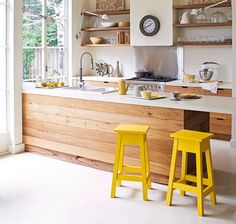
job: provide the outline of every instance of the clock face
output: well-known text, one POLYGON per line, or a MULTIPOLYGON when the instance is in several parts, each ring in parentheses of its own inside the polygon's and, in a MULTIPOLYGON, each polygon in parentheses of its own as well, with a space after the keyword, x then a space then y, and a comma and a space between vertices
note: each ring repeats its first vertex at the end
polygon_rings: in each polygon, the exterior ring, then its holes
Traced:
POLYGON ((153 36, 157 34, 160 28, 160 24, 159 20, 155 17, 150 15, 143 17, 140 23, 140 29, 142 33, 146 36, 153 36))

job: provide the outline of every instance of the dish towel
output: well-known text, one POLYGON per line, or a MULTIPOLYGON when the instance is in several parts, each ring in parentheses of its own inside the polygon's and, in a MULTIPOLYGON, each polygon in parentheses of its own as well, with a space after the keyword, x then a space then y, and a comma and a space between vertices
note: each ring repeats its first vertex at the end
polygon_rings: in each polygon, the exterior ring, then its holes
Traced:
POLYGON ((202 83, 200 84, 201 86, 204 90, 208 90, 212 93, 217 94, 218 90, 219 84, 218 82, 211 82, 209 83, 202 83))

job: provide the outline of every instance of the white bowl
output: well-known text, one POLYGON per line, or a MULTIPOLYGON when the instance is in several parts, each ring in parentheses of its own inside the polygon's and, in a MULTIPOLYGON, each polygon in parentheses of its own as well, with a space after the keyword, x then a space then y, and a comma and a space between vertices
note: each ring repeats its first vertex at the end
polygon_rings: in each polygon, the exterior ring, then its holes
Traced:
POLYGON ((103 40, 103 38, 101 37, 90 37, 90 41, 94 44, 102 44, 103 40))
POLYGON ((109 27, 117 27, 118 25, 118 23, 116 22, 101 22, 102 27, 108 28, 109 27))

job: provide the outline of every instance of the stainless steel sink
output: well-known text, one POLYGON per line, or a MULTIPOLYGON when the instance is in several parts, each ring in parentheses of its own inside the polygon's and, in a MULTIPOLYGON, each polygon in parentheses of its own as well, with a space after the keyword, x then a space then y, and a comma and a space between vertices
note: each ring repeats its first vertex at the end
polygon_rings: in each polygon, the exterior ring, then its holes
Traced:
POLYGON ((116 91, 116 89, 112 87, 105 87, 89 86, 83 86, 81 89, 79 86, 75 86, 73 87, 65 87, 66 89, 77 90, 82 92, 86 92, 97 93, 102 94, 114 92, 116 91))

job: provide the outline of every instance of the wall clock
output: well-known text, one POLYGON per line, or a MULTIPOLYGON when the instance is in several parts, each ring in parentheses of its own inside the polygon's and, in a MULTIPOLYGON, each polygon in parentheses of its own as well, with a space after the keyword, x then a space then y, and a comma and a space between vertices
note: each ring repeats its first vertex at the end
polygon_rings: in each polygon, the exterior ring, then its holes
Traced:
POLYGON ((143 17, 140 22, 140 31, 141 31, 143 35, 148 36, 153 36, 157 34, 160 29, 160 22, 157 17, 150 15, 146 15, 148 16, 143 17))

